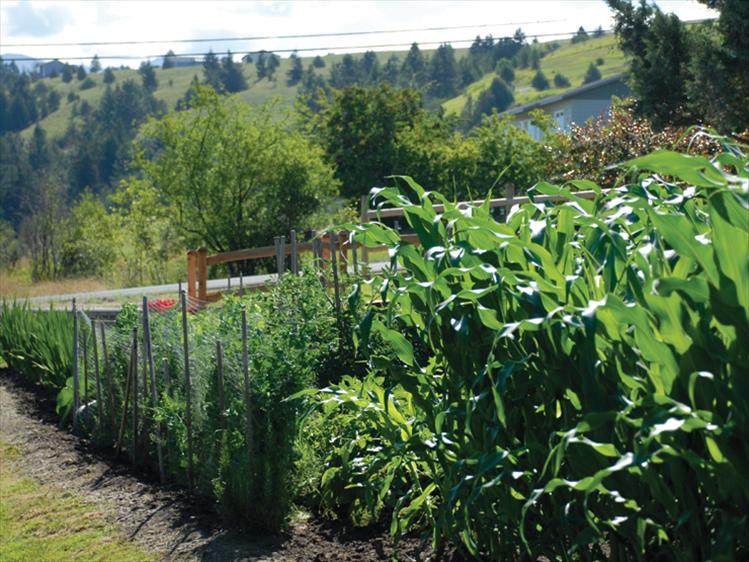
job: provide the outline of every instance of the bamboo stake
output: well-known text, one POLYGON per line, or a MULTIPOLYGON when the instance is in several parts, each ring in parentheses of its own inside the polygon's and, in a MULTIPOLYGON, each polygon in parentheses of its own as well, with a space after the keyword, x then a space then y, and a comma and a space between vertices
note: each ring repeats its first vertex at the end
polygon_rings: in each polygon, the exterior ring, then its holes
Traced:
POLYGON ((295 276, 299 274, 298 252, 297 239, 295 230, 291 230, 290 233, 291 255, 291 267, 292 271, 295 276))
POLYGON ((83 393, 84 397, 83 403, 86 408, 88 407, 88 340, 86 334, 84 330, 83 339, 83 361, 84 383, 83 393))
POLYGON ((79 375, 78 352, 78 318, 76 300, 74 297, 72 301, 73 327, 73 414, 72 418, 74 426, 75 424, 80 403, 79 375))
POLYGON ((124 397, 124 402, 118 436, 115 449, 116 451, 116 455, 119 456, 121 452, 122 442, 124 435, 129 400, 131 383, 134 359, 133 361, 133 347, 135 344, 135 334, 132 338, 132 343, 128 367, 125 392, 124 397))
POLYGON ((223 359, 223 350, 221 342, 217 340, 216 345, 217 379, 218 400, 219 418, 219 422, 221 429, 225 429, 225 407, 224 384, 223 359))
POLYGON ((98 423, 99 432, 103 424, 103 409, 101 391, 100 375, 97 340, 96 333, 96 325, 95 320, 92 319, 91 327, 93 348, 94 374, 96 382, 96 399, 98 423))
POLYGON ((133 342, 132 353, 133 359, 131 368, 132 374, 133 408, 133 414, 132 421, 133 423, 131 441, 131 453, 133 465, 137 464, 138 431, 139 423, 138 395, 139 391, 138 386, 138 351, 137 328, 133 328, 133 342))
POLYGON ((340 320, 341 304, 338 272, 337 261, 337 246, 338 236, 336 232, 331 232, 330 237, 330 248, 332 259, 331 267, 333 275, 336 314, 340 320))
POLYGON ((109 362, 104 323, 100 324, 100 330, 102 342, 103 360, 103 368, 108 397, 108 406, 112 437, 116 436, 116 413, 114 407, 114 397, 111 373, 109 370, 109 362))
POLYGON ((248 463, 248 471, 252 464, 253 439, 252 424, 252 405, 250 387, 249 368, 248 345, 248 330, 246 309, 242 308, 242 353, 243 363, 244 383, 245 421, 245 435, 248 463))
MULTIPOLYGON (((158 407, 158 395, 156 386, 155 369, 152 347, 152 342, 149 315, 148 300, 144 295, 143 299, 144 329, 144 340, 145 344, 144 353, 147 357, 150 379, 152 406, 154 410, 158 407)), ((164 462, 163 459, 161 425, 157 419, 155 422, 157 452, 160 480, 163 484, 165 480, 164 462)))
POLYGON ((189 353, 186 295, 184 291, 181 294, 182 316, 183 342, 185 381, 186 411, 185 415, 187 430, 188 464, 188 474, 189 488, 192 493, 194 486, 193 455, 192 414, 191 385, 190 376, 189 353))

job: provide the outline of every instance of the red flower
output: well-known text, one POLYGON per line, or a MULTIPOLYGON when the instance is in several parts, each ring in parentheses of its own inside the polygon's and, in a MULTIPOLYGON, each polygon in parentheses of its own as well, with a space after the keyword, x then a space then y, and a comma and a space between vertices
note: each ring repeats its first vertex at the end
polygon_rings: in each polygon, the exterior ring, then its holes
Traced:
POLYGON ((153 300, 148 303, 149 310, 157 312, 163 312, 172 309, 176 304, 176 300, 171 298, 166 298, 164 299, 157 299, 153 300))

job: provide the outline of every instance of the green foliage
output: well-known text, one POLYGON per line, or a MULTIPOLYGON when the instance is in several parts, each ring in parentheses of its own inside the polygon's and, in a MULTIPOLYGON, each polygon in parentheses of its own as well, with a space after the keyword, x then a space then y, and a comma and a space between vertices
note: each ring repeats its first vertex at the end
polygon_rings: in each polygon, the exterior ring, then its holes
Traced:
POLYGON ((508 84, 512 84, 515 79, 514 67, 508 58, 503 58, 498 61, 496 67, 496 71, 500 78, 508 84))
POLYGON ((540 69, 535 73, 531 83, 532 87, 540 91, 548 89, 550 85, 548 80, 542 71, 540 69))
POLYGON ((158 87, 158 81, 156 77, 155 71, 152 65, 148 62, 142 62, 138 70, 139 74, 141 75, 143 87, 149 92, 154 92, 158 87))
POLYGON ((583 80, 583 84, 591 83, 597 81, 601 79, 601 73, 596 64, 590 63, 587 70, 583 80))
POLYGON ((749 246, 736 241, 749 239, 749 161, 742 147, 730 143, 712 160, 661 150, 623 164, 632 180, 620 189, 604 192, 590 181, 573 181, 563 186, 538 182, 530 196, 559 195, 569 202, 552 206, 532 202, 515 208, 505 224, 494 221, 487 205, 463 208, 405 178, 406 189, 389 188, 372 192, 379 203, 402 207, 421 244, 417 248, 380 223, 350 226, 359 242, 371 246, 385 244, 398 268, 386 269, 371 289, 381 295, 382 304, 370 308, 356 334, 372 372, 364 381, 348 379, 320 391, 320 407, 327 416, 344 411, 345 426, 335 436, 321 481, 323 501, 330 510, 357 517, 390 515, 395 537, 415 527, 430 535, 435 547, 452 540, 477 559, 515 559, 520 544, 530 559, 706 559, 739 560, 749 556, 749 488, 746 479, 749 408, 746 373, 749 368, 749 246), (595 201, 576 198, 575 189, 597 190, 595 201), (385 353, 369 348, 375 338, 386 344, 385 353))
POLYGON ((470 125, 480 122, 482 118, 495 112, 503 112, 513 103, 514 99, 511 86, 501 78, 497 77, 492 82, 489 88, 481 92, 475 104, 468 108, 461 117, 470 125))
MULTIPOLYGON (((304 227, 305 218, 336 193, 337 184, 331 168, 323 161, 322 150, 314 146, 299 132, 290 131, 285 123, 276 119, 268 107, 255 109, 234 99, 222 97, 209 88, 199 88, 189 111, 173 113, 145 125, 137 142, 134 163, 144 180, 131 183, 130 188, 155 189, 161 206, 170 210, 171 222, 188 243, 204 245, 218 252, 265 245, 279 232, 304 227)), ((134 191, 132 197, 137 200, 138 194, 134 191)))
POLYGON ((568 88, 571 84, 567 77, 560 73, 555 73, 553 78, 554 88, 568 88))

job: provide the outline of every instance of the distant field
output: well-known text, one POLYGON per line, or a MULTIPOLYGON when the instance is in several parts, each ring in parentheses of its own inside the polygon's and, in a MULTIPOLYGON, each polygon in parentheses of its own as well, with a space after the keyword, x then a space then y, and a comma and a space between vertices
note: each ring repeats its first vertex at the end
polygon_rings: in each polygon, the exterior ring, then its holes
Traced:
MULTIPOLYGON (((560 41, 561 47, 541 59, 541 69, 551 83, 555 73, 561 73, 569 79, 572 88, 581 86, 589 64, 599 58, 603 58, 604 64, 598 67, 603 78, 623 72, 628 69, 629 63, 619 48, 613 35, 607 35, 597 39, 590 39, 585 42, 573 44, 569 41, 560 41)), ((538 92, 530 85, 536 70, 516 70, 515 87, 515 105, 521 105, 544 97, 559 94, 568 88, 553 88, 538 92)), ((488 88, 496 74, 492 72, 468 86, 462 94, 441 104, 447 113, 460 113, 466 103, 468 94, 472 95, 475 100, 481 92, 488 88)))

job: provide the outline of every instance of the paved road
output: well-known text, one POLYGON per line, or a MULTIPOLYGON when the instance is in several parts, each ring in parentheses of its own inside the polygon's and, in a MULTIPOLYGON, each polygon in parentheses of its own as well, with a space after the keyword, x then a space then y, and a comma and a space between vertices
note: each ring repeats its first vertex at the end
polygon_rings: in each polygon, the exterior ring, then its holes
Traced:
MULTIPOLYGON (((107 290, 41 296, 29 298, 29 302, 35 304, 70 301, 74 298, 78 300, 101 299, 108 299, 122 297, 140 297, 145 295, 162 294, 172 294, 176 296, 179 289, 179 284, 170 284, 107 290)), ((276 280, 277 274, 266 274, 262 275, 242 276, 242 286, 246 288, 256 288, 276 280)), ((227 279, 214 279, 207 282, 208 290, 225 289, 229 284, 227 279)), ((380 272, 387 264, 383 263, 375 263, 370 266, 373 272, 380 272)), ((240 277, 232 277, 230 286, 235 289, 240 286, 240 277)))

